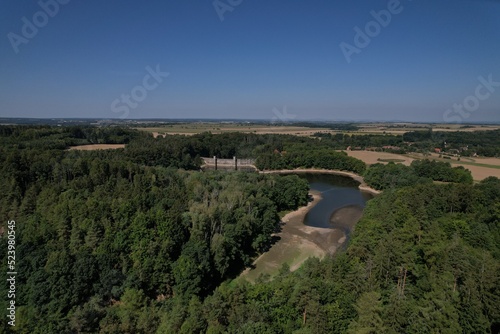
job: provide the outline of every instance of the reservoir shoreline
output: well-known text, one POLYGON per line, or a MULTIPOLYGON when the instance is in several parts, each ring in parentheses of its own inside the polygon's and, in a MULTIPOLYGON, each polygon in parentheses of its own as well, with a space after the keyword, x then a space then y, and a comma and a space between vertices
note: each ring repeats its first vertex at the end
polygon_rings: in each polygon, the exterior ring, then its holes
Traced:
MULTIPOLYGON (((312 226, 305 223, 307 214, 323 199, 321 191, 310 189, 309 194, 312 199, 307 205, 288 213, 281 219, 282 227, 281 231, 272 235, 279 240, 265 253, 260 255, 253 263, 253 268, 247 268, 240 277, 253 283, 261 274, 268 274, 272 276, 278 273, 281 266, 285 263, 289 265, 291 272, 297 269, 310 257, 316 257, 321 259, 328 255, 332 255, 340 248, 344 248, 355 225, 360 219, 363 212, 363 207, 356 204, 343 205, 332 212, 328 219, 331 227, 312 226)), ((357 174, 340 171, 312 169, 263 171, 262 174, 293 174, 298 173, 331 174, 351 177, 361 185, 362 178, 357 174)), ((360 192, 367 192, 373 194, 379 194, 376 190, 372 192, 358 187, 360 192)))
POLYGON ((260 174, 294 174, 301 173, 305 174, 309 173, 314 174, 329 174, 343 176, 348 177, 358 182, 359 186, 358 185, 359 190, 365 192, 370 193, 373 195, 377 195, 381 193, 381 191, 375 189, 367 185, 362 176, 352 172, 337 170, 319 169, 316 168, 312 169, 300 169, 278 170, 267 170, 259 171, 260 174))

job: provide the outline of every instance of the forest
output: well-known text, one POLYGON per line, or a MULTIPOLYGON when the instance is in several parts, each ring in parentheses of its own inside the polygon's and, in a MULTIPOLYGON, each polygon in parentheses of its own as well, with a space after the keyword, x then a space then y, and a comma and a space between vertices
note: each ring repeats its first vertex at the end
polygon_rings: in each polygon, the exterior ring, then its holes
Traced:
POLYGON ((367 184, 375 189, 380 190, 403 187, 414 186, 418 184, 432 183, 432 181, 472 184, 473 180, 472 175, 470 171, 461 166, 455 167, 451 167, 451 163, 424 159, 425 160, 414 160, 409 167, 402 164, 396 164, 392 162, 385 164, 378 163, 370 166, 364 174, 364 179, 367 184))
POLYGON ((312 147, 308 144, 296 144, 285 147, 283 152, 275 152, 259 155, 256 161, 256 167, 261 170, 273 170, 303 168, 317 168, 350 171, 361 174, 365 171, 366 165, 360 160, 350 157, 344 152, 338 152, 326 147, 322 148, 312 147))
POLYGON ((500 225, 500 179, 489 178, 476 185, 458 184, 439 185, 428 184, 385 191, 370 201, 346 251, 324 260, 310 259, 298 270, 292 273, 284 265, 275 279, 269 280, 264 277, 256 284, 225 282, 203 301, 192 299, 187 305, 172 304, 162 319, 159 327, 163 332, 196 333, 428 333, 498 333, 500 329, 500 225))
MULTIPOLYGON (((56 150, 63 143, 77 143, 85 136, 106 142, 134 140, 117 131, 60 133, 60 130, 35 129, 20 133, 4 132, 1 160, 2 176, 1 214, 5 221, 12 216, 17 221, 18 291, 18 331, 25 333, 87 332, 124 332, 117 326, 122 323, 111 306, 131 298, 135 304, 139 297, 156 307, 164 300, 196 296, 203 298, 222 282, 235 277, 259 254, 267 250, 273 242, 272 235, 279 227, 279 213, 305 205, 308 199, 308 183, 297 176, 275 176, 250 173, 190 172, 172 167, 175 161, 182 167, 182 149, 175 153, 171 147, 161 154, 155 148, 149 151, 147 160, 151 166, 141 163, 143 156, 135 156, 125 150, 93 152, 56 150), (94 307, 102 307, 103 313, 99 313, 94 307)), ((6 238, 1 241, 6 247, 6 238)), ((5 270, 2 275, 5 282, 5 270)))
MULTIPOLYGON (((26 126, 0 126, 0 212, 3 228, 10 219, 16 220, 17 264, 17 333, 432 333, 499 333, 500 322, 500 179, 490 177, 474 185, 468 171, 445 163, 421 161, 408 166, 390 164, 367 167, 360 161, 333 150, 326 141, 282 135, 228 134, 215 135, 208 133, 188 137, 170 136, 155 139, 149 134, 122 128, 26 126), (259 166, 265 169, 307 167, 344 169, 363 174, 368 183, 384 192, 369 202, 346 250, 321 260, 311 259, 293 273, 285 264, 276 278, 261 277, 253 284, 234 278, 275 242, 273 235, 280 227, 280 215, 307 204, 309 187, 306 181, 294 175, 285 176, 238 172, 200 172, 201 157, 214 155, 229 159, 233 155, 256 158, 259 166), (125 143, 125 149, 98 151, 68 151, 67 147, 91 143, 125 143)), ((7 333, 6 318, 1 317, 0 333, 7 333)), ((0 243, 5 251, 8 238, 1 236, 0 243)), ((6 285, 2 285, 0 292, 6 297, 6 285)), ((6 271, 2 270, 0 277, 5 283, 6 271)), ((2 298, 0 307, 6 310, 6 301, 2 298)))

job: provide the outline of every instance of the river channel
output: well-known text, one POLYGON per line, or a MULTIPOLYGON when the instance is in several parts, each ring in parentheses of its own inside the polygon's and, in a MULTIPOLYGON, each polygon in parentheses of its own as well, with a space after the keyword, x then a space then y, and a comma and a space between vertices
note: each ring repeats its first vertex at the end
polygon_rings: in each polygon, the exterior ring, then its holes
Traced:
POLYGON ((304 224, 308 226, 323 228, 338 229, 344 233, 347 239, 357 221, 346 217, 357 212, 361 215, 362 211, 368 201, 374 196, 369 193, 360 191, 358 188, 359 183, 348 177, 325 174, 301 174, 300 177, 304 178, 308 181, 311 191, 319 193, 321 197, 320 201, 308 211, 304 219, 304 224))

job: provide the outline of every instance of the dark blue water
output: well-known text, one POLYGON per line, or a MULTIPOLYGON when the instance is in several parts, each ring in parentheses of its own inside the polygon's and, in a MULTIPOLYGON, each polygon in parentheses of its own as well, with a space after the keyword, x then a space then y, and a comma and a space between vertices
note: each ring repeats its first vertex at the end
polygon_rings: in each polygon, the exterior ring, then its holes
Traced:
POLYGON ((368 200, 372 198, 371 194, 359 191, 358 187, 359 183, 350 178, 336 175, 322 174, 304 174, 299 176, 308 180, 310 189, 321 193, 322 198, 307 214, 305 218, 304 224, 311 226, 325 228, 336 228, 330 222, 332 214, 337 210, 343 207, 354 205, 364 208, 368 200))

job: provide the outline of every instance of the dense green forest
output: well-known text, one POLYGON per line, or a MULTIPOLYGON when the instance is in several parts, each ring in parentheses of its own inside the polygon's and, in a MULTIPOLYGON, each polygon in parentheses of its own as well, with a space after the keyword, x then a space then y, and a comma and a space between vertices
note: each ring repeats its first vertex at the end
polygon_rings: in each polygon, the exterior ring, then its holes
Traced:
MULTIPOLYGON (((50 144, 52 148, 63 149, 73 145, 107 143, 126 143, 135 144, 137 152, 141 147, 140 143, 156 146, 165 146, 165 142, 172 142, 172 148, 183 148, 182 153, 209 157, 216 155, 222 158, 231 158, 235 155, 242 158, 257 158, 262 154, 268 154, 276 150, 280 152, 288 150, 289 146, 298 145, 309 145, 308 149, 326 149, 344 150, 348 147, 363 149, 367 148, 384 150, 383 146, 389 146, 391 151, 396 153, 419 152, 433 152, 436 147, 447 151, 455 149, 463 156, 470 156, 476 153, 481 156, 494 157, 500 157, 500 130, 467 132, 463 131, 451 132, 442 132, 429 130, 408 132, 402 135, 392 135, 388 134, 378 135, 372 134, 354 135, 346 133, 329 134, 316 132, 315 137, 321 141, 312 138, 271 134, 261 135, 241 133, 225 133, 218 135, 207 133, 196 134, 190 137, 175 135, 167 136, 166 141, 161 143, 162 137, 155 140, 149 134, 135 130, 117 127, 109 127, 103 128, 87 126, 52 127, 48 126, 12 126, 0 126, 0 139, 4 142, 18 143, 19 148, 46 146, 50 144), (41 143, 40 138, 45 139, 41 143)), ((346 123, 347 130, 340 124, 338 130, 347 131, 351 125, 346 123)), ((307 123, 302 125, 314 126, 307 123)))
MULTIPOLYGON (((104 332, 124 332, 121 321, 110 306, 132 298, 134 303, 144 300, 154 308, 175 296, 179 298, 205 297, 224 280, 234 277, 251 264, 253 258, 268 249, 273 242, 272 235, 279 227, 279 212, 295 209, 307 203, 308 184, 297 176, 258 175, 254 173, 188 172, 171 168, 174 150, 168 152, 169 159, 163 160, 153 148, 149 153, 156 166, 147 166, 126 150, 93 152, 56 150, 57 142, 74 142, 56 132, 56 136, 47 129, 36 129, 31 133, 17 135, 18 142, 5 135, 1 158, 1 185, 4 190, 0 197, 2 220, 16 219, 18 270, 17 282, 18 330, 24 333, 93 332, 100 329, 104 332), (99 314, 98 307, 106 310, 99 314)), ((141 332, 131 328, 128 333, 141 332)))
POLYGON ((133 139, 141 137, 148 137, 143 133, 121 128, 109 127, 111 128, 102 128, 86 126, 87 127, 73 126, 69 127, 37 126, 0 126, 0 142, 3 149, 7 148, 26 149, 65 149, 71 146, 78 145, 107 143, 108 144, 127 144, 133 139))
POLYGON ((344 150, 348 147, 360 149, 375 148, 380 148, 381 151, 383 146, 394 146, 405 147, 402 136, 398 135, 382 134, 383 135, 365 134, 355 135, 344 133, 330 134, 332 133, 317 133, 313 136, 320 138, 323 143, 335 149, 344 150))
POLYGON ((318 168, 339 170, 352 171, 361 175, 364 172, 366 167, 365 163, 357 159, 350 157, 344 152, 337 152, 328 147, 320 148, 311 148, 310 144, 296 144, 287 146, 283 152, 275 152, 259 155, 256 161, 256 167, 262 170, 268 169, 273 170, 303 168, 318 168))
POLYGON ((366 171, 364 175, 364 179, 367 184, 375 189, 380 190, 410 186, 421 184, 430 183, 434 181, 449 182, 471 184, 474 182, 470 171, 461 166, 455 167, 451 167, 451 163, 431 160, 414 160, 409 167, 402 164, 387 163, 386 165, 378 163, 370 166, 366 171))
POLYGON ((388 191, 370 201, 346 251, 320 261, 313 258, 292 274, 285 265, 275 279, 269 281, 264 277, 254 285, 244 282, 224 283, 210 296, 203 301, 193 298, 183 305, 174 301, 167 306, 159 327, 163 333, 433 333, 499 333, 500 326, 500 179, 489 178, 476 185, 440 185, 428 184, 388 191))
MULTIPOLYGON (((164 137, 153 138, 151 134, 134 130, 118 128, 74 127, 53 127, 41 126, 37 127, 3 126, 0 130, 1 149, 14 149, 27 160, 31 158, 29 152, 40 149, 49 154, 60 155, 62 150, 74 145, 96 144, 105 143, 109 144, 122 143, 127 144, 125 149, 105 152, 87 152, 95 157, 118 159, 149 166, 158 166, 180 168, 188 170, 199 170, 202 163, 200 157, 208 157, 231 158, 235 156, 242 158, 256 158, 257 167, 261 169, 276 169, 306 167, 315 167, 329 169, 337 169, 362 173, 365 169, 365 164, 359 160, 349 157, 344 153, 333 151, 328 143, 311 138, 288 135, 262 135, 238 133, 227 133, 216 135, 209 133, 203 133, 192 136, 172 135, 164 137)), ((70 153, 76 157, 79 153, 70 153)))
MULTIPOLYGON (((17 319, 15 331, 21 333, 386 333, 499 333, 500 326, 500 180, 491 177, 473 185, 468 171, 445 163, 421 161, 408 166, 391 164, 366 167, 362 162, 332 150, 329 140, 278 135, 236 134, 154 137, 131 129, 86 127, 0 126, 0 213, 3 228, 10 219, 16 220, 17 284, 17 319), (346 250, 324 260, 311 259, 293 274, 285 264, 274 279, 262 276, 254 285, 234 278, 275 241, 271 235, 280 228, 279 213, 307 204, 308 183, 299 177, 236 172, 200 172, 201 156, 254 157, 261 168, 319 167, 349 170, 364 174, 368 183, 385 191, 369 202, 346 250), (126 143, 125 149, 99 151, 66 151, 69 146, 91 143, 126 143), (432 180, 453 182, 448 184, 433 184, 432 180)), ((6 327, 7 317, 1 317, 0 333, 12 331, 6 327)), ((8 238, 1 236, 0 241, 5 254, 8 238)), ((1 270, 0 279, 6 281, 6 270, 1 270)), ((6 310, 5 296, 1 301, 0 308, 6 310)), ((2 285, 0 292, 4 297, 6 285, 2 285)))

